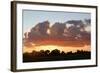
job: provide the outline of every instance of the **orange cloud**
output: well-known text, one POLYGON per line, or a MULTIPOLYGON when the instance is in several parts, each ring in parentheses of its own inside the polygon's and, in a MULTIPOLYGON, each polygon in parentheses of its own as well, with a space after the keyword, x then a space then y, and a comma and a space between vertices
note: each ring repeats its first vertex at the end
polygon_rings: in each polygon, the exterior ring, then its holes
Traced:
MULTIPOLYGON (((73 20, 74 21, 69 21, 65 23, 60 23, 58 22, 54 24, 50 27, 50 25, 49 21, 46 21, 36 24, 36 26, 29 30, 31 31, 27 33, 27 36, 25 33, 24 44, 23 42, 24 46, 30 47, 34 46, 47 45, 58 45, 62 46, 77 47, 82 47, 86 45, 90 45, 91 43, 91 34, 89 31, 88 33, 86 29, 85 31, 86 25, 87 24, 84 24, 80 19, 79 21, 73 20), (72 25, 68 27, 66 26, 68 22, 69 23, 71 23, 71 24, 72 25), (49 32, 48 30, 49 28, 49 32), (34 44, 36 45, 33 45, 34 44)), ((90 27, 90 25, 87 26, 90 27)), ((90 29, 89 27, 88 30, 90 29)), ((71 25, 69 24, 67 25, 71 25)))

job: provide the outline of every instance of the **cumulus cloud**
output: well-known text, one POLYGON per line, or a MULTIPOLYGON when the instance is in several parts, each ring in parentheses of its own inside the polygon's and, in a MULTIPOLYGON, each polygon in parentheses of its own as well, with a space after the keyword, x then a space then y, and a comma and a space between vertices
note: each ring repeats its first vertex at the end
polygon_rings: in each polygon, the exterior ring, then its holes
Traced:
POLYGON ((32 46, 32 44, 39 45, 55 45, 66 46, 77 47, 81 47, 86 45, 90 45, 91 35, 92 34, 85 29, 87 28, 88 30, 91 29, 86 27, 90 27, 90 23, 91 24, 89 19, 84 21, 78 20, 70 20, 66 22, 62 23, 58 22, 54 23, 50 28, 50 22, 48 21, 46 21, 36 24, 37 25, 33 27, 29 30, 31 31, 26 34, 28 35, 25 35, 24 41, 24 45, 27 46, 32 46), (50 34, 47 33, 48 29, 49 29, 50 34))
POLYGON ((66 24, 65 23, 61 23, 57 22, 50 28, 51 34, 51 36, 57 36, 55 37, 62 36, 63 32, 64 34, 64 29, 66 28, 66 24))

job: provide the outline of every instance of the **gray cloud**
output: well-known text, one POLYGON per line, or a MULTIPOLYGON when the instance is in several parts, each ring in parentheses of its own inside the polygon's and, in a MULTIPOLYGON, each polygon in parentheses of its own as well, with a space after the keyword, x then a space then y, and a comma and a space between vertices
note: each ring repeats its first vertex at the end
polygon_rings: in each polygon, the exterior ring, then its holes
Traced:
POLYGON ((27 39, 26 37, 23 39, 28 41, 24 43, 26 44, 25 45, 31 46, 31 43, 34 43, 40 45, 52 44, 56 45, 71 46, 75 47, 73 46, 78 46, 78 47, 86 45, 90 45, 91 35, 91 33, 86 31, 85 29, 87 25, 90 27, 90 20, 88 20, 84 22, 80 20, 71 20, 69 21, 68 21, 64 23, 57 22, 50 27, 50 25, 49 21, 46 21, 36 24, 37 25, 33 27, 29 33, 28 31, 27 37, 28 35, 27 39), (47 30, 50 29, 50 34, 47 33, 47 30), (72 24, 71 25, 70 27, 65 26, 68 24, 68 25, 72 24), (57 40, 58 42, 58 43, 56 42, 57 40), (62 42, 59 42, 60 41, 62 42), (27 44, 28 43, 30 44, 27 44), (61 44, 62 43, 64 44, 61 44))
POLYGON ((60 23, 58 22, 56 23, 50 28, 51 32, 51 36, 57 36, 55 37, 59 36, 63 36, 62 35, 64 32, 65 27, 66 29, 66 24, 64 23, 60 23))

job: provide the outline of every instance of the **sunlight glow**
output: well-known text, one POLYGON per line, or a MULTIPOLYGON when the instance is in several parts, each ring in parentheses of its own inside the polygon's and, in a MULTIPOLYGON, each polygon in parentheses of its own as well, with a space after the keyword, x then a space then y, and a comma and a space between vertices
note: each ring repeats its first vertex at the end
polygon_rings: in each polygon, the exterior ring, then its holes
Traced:
POLYGON ((23 47, 24 51, 23 49, 23 52, 32 52, 34 50, 38 51, 43 50, 48 50, 53 51, 51 50, 57 49, 61 51, 70 52, 68 51, 76 52, 77 50, 81 50, 90 51, 90 47, 91 49, 90 45, 86 45, 82 47, 71 47, 63 46, 51 45, 45 45, 41 46, 36 46, 31 48, 23 47))
POLYGON ((47 34, 50 34, 50 29, 48 29, 47 32, 47 34))
POLYGON ((91 28, 92 27, 88 26, 84 29, 88 32, 91 32, 91 28))

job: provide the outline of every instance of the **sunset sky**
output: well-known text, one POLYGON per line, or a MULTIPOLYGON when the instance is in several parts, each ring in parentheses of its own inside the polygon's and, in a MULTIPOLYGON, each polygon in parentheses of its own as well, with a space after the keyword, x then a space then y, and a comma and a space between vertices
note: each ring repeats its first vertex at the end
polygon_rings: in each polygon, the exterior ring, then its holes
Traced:
POLYGON ((32 50, 34 50, 38 51, 42 49, 43 50, 47 50, 47 49, 51 51, 51 50, 55 49, 59 49, 59 50, 67 52, 70 51, 75 52, 73 51, 79 50, 83 50, 90 51, 91 47, 89 46, 91 46, 90 42, 91 38, 91 26, 90 28, 91 21, 90 23, 91 19, 91 14, 89 13, 84 13, 68 12, 63 12, 57 11, 59 12, 49 11, 44 11, 28 10, 23 10, 23 52, 32 52, 32 50))

